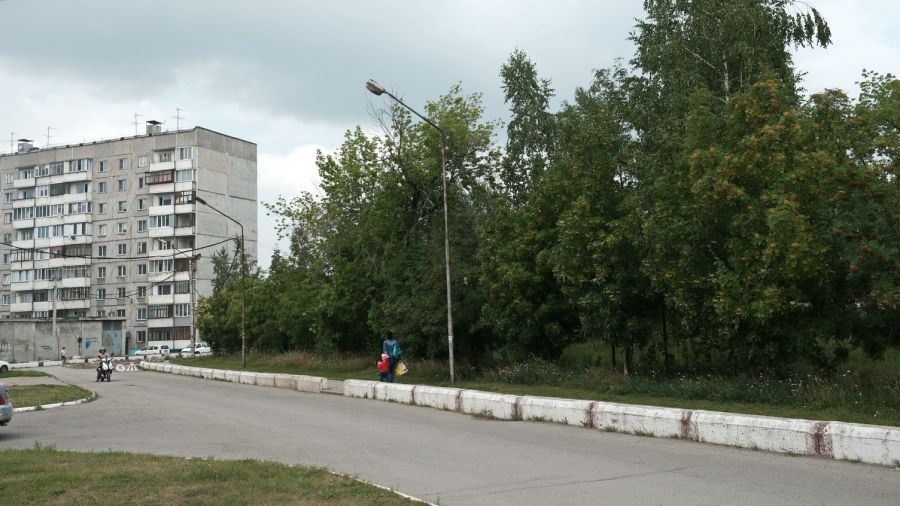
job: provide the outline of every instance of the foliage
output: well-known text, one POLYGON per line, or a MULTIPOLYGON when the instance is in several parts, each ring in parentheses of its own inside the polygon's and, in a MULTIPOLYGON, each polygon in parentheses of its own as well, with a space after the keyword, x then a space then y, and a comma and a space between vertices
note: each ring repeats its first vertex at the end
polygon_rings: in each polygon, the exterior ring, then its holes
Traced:
MULTIPOLYGON (((459 369, 526 363, 536 371, 547 360, 594 366, 606 362, 628 375, 725 372, 754 377, 764 371, 789 377, 799 371, 834 373, 860 352, 875 358, 900 346, 900 208, 897 169, 900 84, 891 74, 864 72, 856 100, 835 89, 805 96, 790 51, 797 46, 827 46, 832 42, 829 26, 812 5, 794 0, 646 0, 646 16, 630 35, 637 49, 629 65, 596 70, 592 81, 553 112, 553 89, 524 51, 516 49, 499 70, 510 115, 504 146, 494 143, 499 122, 485 120, 479 94, 466 95, 459 84, 421 110, 441 131, 394 103, 378 114, 383 131, 373 136, 358 128, 348 132, 339 150, 317 155, 322 191, 266 205, 291 246, 273 257, 269 271, 247 277, 246 332, 251 349, 258 352, 315 352, 326 356, 377 350, 386 331, 393 329, 410 357, 443 360, 447 357, 448 318, 444 239, 449 238, 455 352, 459 369)), ((241 296, 235 256, 223 250, 216 255, 213 297, 200 301, 196 320, 206 340, 225 353, 240 349, 241 296)))

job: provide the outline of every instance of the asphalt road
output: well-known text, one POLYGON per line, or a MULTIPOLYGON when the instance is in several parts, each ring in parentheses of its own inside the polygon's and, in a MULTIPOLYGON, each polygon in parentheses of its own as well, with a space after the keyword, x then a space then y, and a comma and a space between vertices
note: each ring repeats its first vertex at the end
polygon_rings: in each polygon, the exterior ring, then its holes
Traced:
POLYGON ((113 450, 193 457, 252 458, 327 467, 440 504, 763 504, 767 506, 809 504, 900 504, 900 470, 815 458, 780 455, 666 439, 646 438, 545 423, 486 420, 438 410, 384 402, 242 385, 150 372, 115 373, 112 383, 95 384, 93 370, 56 368, 48 370, 63 380, 96 391, 100 398, 90 403, 42 411, 17 413, 9 426, 0 429, 0 448, 32 448, 36 442, 55 445, 59 449, 104 451, 113 450))

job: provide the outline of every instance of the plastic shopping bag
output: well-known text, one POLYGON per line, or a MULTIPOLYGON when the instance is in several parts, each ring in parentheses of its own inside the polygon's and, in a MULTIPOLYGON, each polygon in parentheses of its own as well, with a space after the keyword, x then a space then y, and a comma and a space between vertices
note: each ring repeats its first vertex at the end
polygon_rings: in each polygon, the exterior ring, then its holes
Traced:
POLYGON ((402 375, 407 373, 408 372, 408 368, 405 363, 401 361, 397 365, 395 371, 395 375, 398 376, 402 376, 402 375))

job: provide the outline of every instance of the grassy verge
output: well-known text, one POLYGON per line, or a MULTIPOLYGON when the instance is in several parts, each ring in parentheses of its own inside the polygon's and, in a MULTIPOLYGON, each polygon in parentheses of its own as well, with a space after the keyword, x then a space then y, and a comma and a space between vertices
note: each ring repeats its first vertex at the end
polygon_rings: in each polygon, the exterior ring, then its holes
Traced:
POLYGON ((10 370, 4 373, 0 373, 0 382, 3 378, 16 377, 42 377, 51 376, 48 374, 40 371, 22 370, 10 370))
MULTIPOLYGON (((534 360, 482 371, 457 366, 457 387, 523 395, 533 395, 730 412, 760 415, 900 426, 900 379, 889 373, 846 374, 828 378, 807 374, 784 378, 761 376, 746 376, 687 375, 665 376, 650 374, 628 378, 611 369, 600 367, 567 367, 544 361, 534 360)), ((250 371, 316 375, 336 379, 378 379, 374 359, 355 357, 320 358, 306 354, 294 353, 277 355, 249 355, 246 368, 250 371)), ((398 378, 397 382, 448 386, 447 364, 441 361, 409 360, 410 373, 398 378)), ((239 356, 215 356, 172 361, 186 365, 237 370, 241 369, 239 356)))
POLYGON ((10 397, 15 407, 20 408, 72 401, 80 399, 90 398, 93 394, 89 391, 76 386, 62 385, 9 385, 10 397))
POLYGON ((36 448, 32 450, 0 450, 0 486, 4 504, 65 504, 80 505, 109 504, 162 504, 173 505, 214 504, 294 504, 305 505, 408 504, 412 503, 392 493, 348 478, 334 475, 322 469, 299 467, 251 460, 231 461, 204 459, 200 460, 119 453, 80 453, 54 450, 50 448, 36 448))

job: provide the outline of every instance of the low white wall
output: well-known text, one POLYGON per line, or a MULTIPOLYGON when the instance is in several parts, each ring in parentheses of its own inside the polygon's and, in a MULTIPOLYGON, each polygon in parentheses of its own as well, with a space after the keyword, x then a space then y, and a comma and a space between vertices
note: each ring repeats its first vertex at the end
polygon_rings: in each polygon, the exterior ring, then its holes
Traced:
POLYGON ((486 392, 468 390, 464 390, 459 397, 460 401, 460 411, 467 414, 487 416, 500 419, 522 419, 521 414, 518 410, 518 406, 519 396, 486 392))
POLYGON ((296 375, 297 389, 299 391, 310 393, 320 393, 322 389, 322 384, 327 379, 320 377, 300 375, 296 375))
POLYGON ((415 387, 414 397, 414 401, 416 405, 432 407, 433 408, 452 411, 459 411, 459 396, 463 390, 456 388, 438 387, 434 387, 423 385, 419 385, 415 387))
POLYGON ((240 382, 241 371, 225 370, 225 380, 229 382, 238 383, 240 382))
POLYGON ((245 371, 240 373, 239 378, 239 383, 249 385, 256 385, 256 382, 258 373, 245 371))
POLYGON ((703 411, 695 411, 693 417, 696 421, 698 440, 704 442, 785 453, 815 455, 814 436, 816 432, 815 422, 810 421, 703 411))
POLYGON ((343 382, 344 388, 344 395, 350 397, 374 399, 375 397, 375 387, 378 382, 366 380, 346 380, 343 382))
POLYGON ((257 373, 255 385, 259 386, 270 387, 275 387, 275 375, 272 373, 257 373))
POLYGON ((827 432, 821 442, 825 450, 830 450, 833 458, 843 460, 858 460, 863 462, 895 467, 900 466, 900 428, 836 422, 829 422, 827 432))
POLYGON ((396 402, 406 404, 413 404, 413 393, 415 385, 393 383, 379 382, 375 384, 374 393, 375 399, 396 402))
POLYGON ((688 431, 685 431, 682 422, 683 410, 674 408, 662 408, 646 406, 599 402, 595 402, 592 411, 592 426, 600 429, 637 434, 647 434, 659 437, 682 437, 693 439, 688 431))
POLYGON ((295 375, 285 374, 274 374, 274 386, 280 388, 295 390, 297 389, 297 379, 295 375))
POLYGON ((592 414, 591 409, 594 403, 589 401, 554 398, 523 396, 520 401, 522 419, 529 421, 547 421, 585 427, 590 427, 592 423, 592 414))
POLYGON ((212 379, 216 380, 227 381, 228 381, 227 375, 227 371, 225 370, 218 369, 214 369, 212 373, 212 379))

